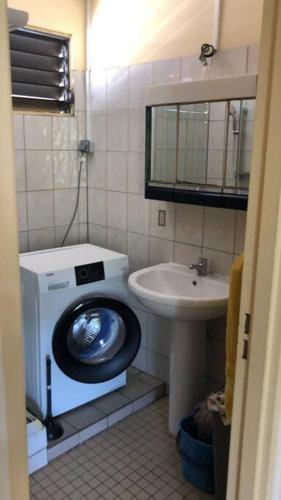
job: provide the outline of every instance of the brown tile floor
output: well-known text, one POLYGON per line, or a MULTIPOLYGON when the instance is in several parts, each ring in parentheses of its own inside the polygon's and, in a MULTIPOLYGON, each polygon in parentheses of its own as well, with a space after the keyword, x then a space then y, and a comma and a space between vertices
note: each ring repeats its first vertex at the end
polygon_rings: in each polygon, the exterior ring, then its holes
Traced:
POLYGON ((54 460, 47 466, 31 476, 30 483, 32 500, 42 500, 46 499, 59 500, 112 500, 116 499, 125 500, 144 500, 149 499, 162 500, 166 499, 175 500, 186 499, 190 500, 213 499, 214 497, 200 492, 183 479, 180 469, 180 460, 175 448, 175 439, 168 433, 167 425, 168 399, 164 397, 136 413, 130 416, 91 439, 54 460))

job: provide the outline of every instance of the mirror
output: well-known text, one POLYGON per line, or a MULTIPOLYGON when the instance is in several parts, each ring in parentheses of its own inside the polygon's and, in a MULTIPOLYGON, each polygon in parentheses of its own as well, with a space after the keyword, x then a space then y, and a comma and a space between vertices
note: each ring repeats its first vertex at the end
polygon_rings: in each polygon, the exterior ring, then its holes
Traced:
POLYGON ((158 184, 180 188, 222 193, 246 195, 249 185, 250 167, 252 148, 255 107, 255 99, 236 99, 211 102, 206 102, 158 106, 151 106, 151 120, 150 163, 147 170, 147 181, 158 184))

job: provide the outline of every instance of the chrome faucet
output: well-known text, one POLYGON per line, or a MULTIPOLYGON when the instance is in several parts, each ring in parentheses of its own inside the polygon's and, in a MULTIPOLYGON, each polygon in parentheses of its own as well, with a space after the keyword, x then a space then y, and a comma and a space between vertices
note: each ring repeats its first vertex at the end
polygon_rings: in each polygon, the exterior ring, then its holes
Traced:
POLYGON ((198 275, 202 276, 206 276, 208 271, 208 261, 206 258, 202 257, 201 256, 198 260, 198 263, 194 264, 192 263, 188 265, 189 269, 193 269, 197 271, 198 275))

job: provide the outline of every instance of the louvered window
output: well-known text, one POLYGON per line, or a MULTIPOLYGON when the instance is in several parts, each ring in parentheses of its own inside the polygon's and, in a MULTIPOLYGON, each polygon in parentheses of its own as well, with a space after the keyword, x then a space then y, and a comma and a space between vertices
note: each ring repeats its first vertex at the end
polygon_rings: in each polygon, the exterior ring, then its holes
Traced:
POLYGON ((12 83, 12 93, 14 108, 33 109, 62 112, 70 112, 73 97, 70 89, 69 72, 69 38, 47 34, 27 29, 18 29, 10 33, 10 44, 12 83))

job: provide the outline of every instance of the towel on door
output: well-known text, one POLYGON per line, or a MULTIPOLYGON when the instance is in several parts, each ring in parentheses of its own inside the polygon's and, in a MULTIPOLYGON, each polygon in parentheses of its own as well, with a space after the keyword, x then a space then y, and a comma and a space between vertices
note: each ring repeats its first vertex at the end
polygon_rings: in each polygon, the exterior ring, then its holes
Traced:
POLYGON ((233 263, 230 270, 230 277, 229 296, 227 316, 226 335, 226 374, 225 397, 225 404, 226 416, 229 422, 231 422, 233 398, 236 360, 239 323, 239 316, 241 291, 243 264, 243 254, 241 254, 233 263))

